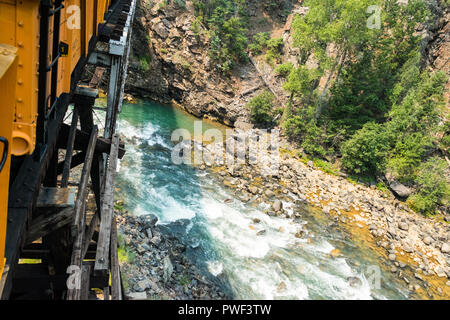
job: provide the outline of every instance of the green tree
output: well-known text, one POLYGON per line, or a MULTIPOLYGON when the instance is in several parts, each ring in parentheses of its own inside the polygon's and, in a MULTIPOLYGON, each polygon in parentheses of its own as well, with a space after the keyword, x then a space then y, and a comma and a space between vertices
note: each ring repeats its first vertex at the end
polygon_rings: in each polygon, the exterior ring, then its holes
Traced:
POLYGON ((273 120, 274 113, 273 106, 274 95, 270 91, 266 90, 257 96, 251 99, 247 106, 250 109, 252 122, 253 121, 258 124, 266 125, 270 124, 273 120))
POLYGON ((448 165, 446 161, 437 157, 433 157, 419 166, 416 181, 418 192, 410 197, 409 202, 414 209, 425 214, 434 214, 437 205, 448 206, 450 201, 450 191, 448 177, 448 165))
POLYGON ((196 0, 194 2, 197 18, 208 28, 210 36, 210 56, 213 60, 224 73, 229 72, 238 61, 246 61, 247 57, 245 51, 248 40, 246 36, 247 30, 246 28, 247 20, 245 0, 196 0))
POLYGON ((352 173, 364 175, 371 175, 384 172, 385 167, 385 163, 389 148, 389 137, 386 133, 382 125, 371 122, 369 122, 350 139, 343 144, 341 149, 342 155, 342 166, 344 168, 352 173))

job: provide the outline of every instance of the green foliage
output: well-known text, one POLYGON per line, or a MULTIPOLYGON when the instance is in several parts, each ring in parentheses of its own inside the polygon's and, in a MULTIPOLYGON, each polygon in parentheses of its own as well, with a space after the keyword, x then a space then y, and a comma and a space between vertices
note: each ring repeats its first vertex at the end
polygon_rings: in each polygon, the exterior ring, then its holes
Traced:
POLYGON ((247 56, 245 52, 248 40, 246 36, 247 28, 246 30, 247 20, 245 0, 197 0, 193 2, 198 19, 204 23, 209 30, 210 38, 210 56, 222 72, 228 73, 234 66, 238 62, 247 60, 247 56))
POLYGON ((193 22, 190 28, 191 31, 194 32, 195 36, 199 36, 200 35, 201 27, 201 23, 197 17, 193 22))
POLYGON ((382 124, 368 123, 343 144, 341 149, 343 157, 343 166, 352 173, 371 173, 376 174, 383 173, 386 168, 398 179, 404 182, 414 181, 416 169, 433 147, 438 129, 439 113, 443 105, 443 91, 446 80, 445 75, 440 72, 430 75, 425 72, 417 82, 417 86, 410 89, 400 105, 394 104, 388 115, 389 120, 382 124))
POLYGON ((255 97, 250 100, 246 107, 250 109, 251 114, 251 118, 255 123, 260 124, 266 125, 271 123, 273 119, 274 115, 273 105, 274 95, 269 91, 267 90, 255 97))
POLYGON ((123 212, 125 211, 124 202, 120 200, 119 200, 114 203, 114 210, 119 212, 123 212))
POLYGON ((267 41, 267 45, 266 60, 270 63, 280 63, 283 50, 284 43, 282 38, 273 38, 267 41))
POLYGON ((167 6, 167 0, 163 0, 163 1, 159 3, 158 10, 160 11, 164 10, 167 6))
POLYGON ((338 175, 339 170, 338 169, 336 166, 329 162, 319 158, 315 158, 313 159, 312 159, 314 166, 319 168, 323 171, 329 174, 336 175, 338 175))
POLYGON ((401 104, 393 105, 392 109, 389 115, 390 120, 385 123, 386 130, 393 138, 391 141, 391 150, 388 161, 388 166, 398 179, 405 181, 409 181, 414 180, 415 174, 415 168, 421 163, 437 144, 437 133, 439 129, 440 113, 444 105, 443 92, 446 81, 446 76, 441 71, 431 75, 425 72, 419 79, 416 87, 411 88, 401 104))
POLYGON ((303 102, 307 105, 309 104, 309 101, 312 94, 313 88, 314 83, 320 78, 320 72, 316 69, 309 69, 305 66, 300 66, 297 68, 292 68, 286 81, 283 86, 283 90, 284 89, 295 96, 301 98, 303 102))
POLYGON ((365 175, 383 172, 385 165, 385 159, 387 155, 389 138, 386 134, 382 125, 371 122, 369 122, 360 130, 354 134, 352 138, 343 144, 341 150, 343 158, 342 159, 342 166, 350 172, 352 173, 365 175))
POLYGON ((421 164, 418 169, 417 177, 415 181, 418 189, 417 193, 411 196, 408 203, 417 211, 426 214, 434 214, 437 205, 441 205, 448 206, 450 201, 450 191, 448 179, 448 165, 446 161, 437 157, 433 157, 421 164))
POLYGON ((284 78, 286 78, 291 72, 294 67, 292 63, 291 62, 287 62, 280 65, 275 69, 276 74, 284 78))
POLYGON ((253 41, 248 46, 249 51, 256 55, 261 54, 266 49, 266 60, 270 63, 279 63, 281 60, 281 56, 283 52, 283 48, 284 44, 282 38, 270 38, 270 33, 266 32, 261 32, 253 36, 253 41))
POLYGON ((449 155, 450 145, 450 121, 446 120, 444 124, 439 128, 440 134, 442 137, 438 142, 438 146, 440 150, 442 150, 443 153, 448 156, 449 155))
POLYGON ((134 263, 136 257, 136 253, 132 251, 132 249, 126 244, 124 239, 122 235, 118 233, 118 242, 119 246, 118 251, 118 257, 120 262, 123 263, 133 264, 133 261, 134 263))
POLYGON ((316 109, 315 120, 325 130, 331 145, 324 145, 325 150, 348 139, 368 121, 383 122, 392 105, 402 100, 410 88, 414 86, 418 79, 417 75, 421 72, 417 67, 420 57, 418 50, 420 39, 414 28, 419 23, 423 23, 429 13, 423 0, 410 0, 407 5, 399 5, 393 0, 380 1, 356 0, 341 1, 337 0, 308 0, 305 5, 309 6, 309 11, 305 16, 297 15, 292 22, 294 44, 300 49, 300 68, 304 68, 307 60, 312 54, 317 62, 317 67, 309 71, 314 76, 308 77, 303 69, 298 76, 293 75, 285 86, 286 90, 301 98, 301 102, 316 109), (370 15, 366 11, 370 5, 378 5, 382 7, 380 29, 366 27, 370 15), (325 88, 317 88, 318 81, 325 74, 327 78, 325 88), (326 53, 332 43, 335 54, 330 55, 326 53))
POLYGON ((274 12, 272 11, 277 10, 281 8, 283 3, 281 1, 267 0, 262 0, 261 2, 263 3, 265 10, 269 12, 274 12))
POLYGON ((186 4, 184 0, 174 0, 174 2, 177 6, 181 8, 186 9, 186 4))
POLYGON ((189 275, 180 275, 178 276, 178 280, 180 284, 180 285, 185 286, 189 285, 191 282, 191 278, 190 280, 189 275))
POLYGON ((150 66, 151 58, 150 56, 143 56, 139 58, 140 68, 143 71, 148 71, 150 70, 150 66))
POLYGON ((315 157, 325 157, 326 151, 323 145, 323 141, 327 139, 326 135, 322 128, 318 126, 313 120, 313 116, 314 112, 313 108, 306 108, 296 115, 290 117, 285 121, 283 125, 288 136, 298 141, 305 153, 309 154, 315 157))
POLYGON ((268 32, 260 32, 262 33, 258 33, 253 36, 253 41, 248 46, 248 48, 253 54, 257 55, 261 53, 267 46, 267 44, 270 38, 270 33, 268 32))

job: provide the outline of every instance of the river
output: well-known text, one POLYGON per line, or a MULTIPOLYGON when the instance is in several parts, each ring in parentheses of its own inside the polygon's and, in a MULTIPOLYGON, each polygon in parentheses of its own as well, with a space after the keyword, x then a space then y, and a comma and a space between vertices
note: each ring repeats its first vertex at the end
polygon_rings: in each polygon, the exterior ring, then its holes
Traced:
MULTIPOLYGON (((241 202, 231 190, 218 181, 218 175, 207 170, 203 171, 191 165, 175 165, 171 160, 171 154, 174 143, 170 140, 172 131, 178 128, 184 128, 193 131, 195 118, 179 109, 147 101, 140 101, 136 104, 124 104, 120 118, 119 131, 126 139, 126 154, 120 163, 120 170, 116 179, 116 199, 123 199, 127 210, 137 215, 155 214, 166 230, 180 239, 187 247, 188 257, 206 273, 217 280, 237 299, 407 299, 408 295, 405 285, 390 273, 377 253, 352 239, 346 230, 341 230, 318 211, 303 205, 294 205, 286 209, 301 212, 301 218, 296 220, 269 216, 263 212, 268 206, 241 202), (329 253, 336 248, 342 252, 341 256, 334 258, 329 253), (300 228, 308 237, 296 238, 295 234, 300 228), (260 230, 265 230, 265 234, 257 235, 260 230), (260 223, 255 223, 254 219, 259 219, 260 223)), ((203 121, 203 129, 216 128, 225 129, 215 124, 203 121)))

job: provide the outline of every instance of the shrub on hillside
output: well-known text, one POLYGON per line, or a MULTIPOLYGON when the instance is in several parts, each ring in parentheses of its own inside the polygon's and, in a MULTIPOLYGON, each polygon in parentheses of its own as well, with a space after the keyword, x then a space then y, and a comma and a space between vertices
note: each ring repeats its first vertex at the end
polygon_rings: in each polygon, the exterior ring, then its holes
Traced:
POLYGON ((387 152, 389 148, 388 138, 382 125, 370 122, 363 126, 363 128, 355 133, 352 138, 346 141, 341 147, 342 157, 342 166, 351 173, 366 175, 383 172, 385 164, 385 160, 387 156, 387 152))
POLYGON ((273 119, 273 105, 274 95, 267 90, 251 99, 247 106, 250 110, 251 114, 251 118, 253 122, 264 125, 267 125, 271 123, 273 119))
POLYGON ((446 173, 448 166, 446 161, 437 157, 433 157, 419 166, 417 176, 415 181, 417 185, 417 192, 408 199, 411 206, 417 211, 426 214, 434 214, 437 205, 441 205, 448 206, 450 202, 450 189, 448 179, 448 172, 446 173))

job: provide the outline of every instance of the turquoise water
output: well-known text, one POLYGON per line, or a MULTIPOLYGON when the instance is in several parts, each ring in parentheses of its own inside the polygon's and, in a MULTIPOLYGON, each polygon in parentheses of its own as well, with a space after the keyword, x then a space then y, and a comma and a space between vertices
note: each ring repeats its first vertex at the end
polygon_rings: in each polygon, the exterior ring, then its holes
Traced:
MULTIPOLYGON (((155 214, 166 232, 176 236, 186 245, 189 258, 207 275, 219 283, 237 299, 404 299, 408 297, 406 289, 388 272, 381 259, 374 253, 358 244, 352 243, 351 236, 304 205, 294 205, 288 209, 301 213, 301 219, 295 220, 268 216, 264 212, 268 204, 255 205, 243 203, 232 191, 218 182, 216 174, 203 171, 189 165, 174 165, 171 160, 171 153, 174 146, 170 139, 174 129, 183 128, 193 131, 195 118, 178 109, 141 100, 138 104, 124 104, 118 130, 126 138, 127 152, 120 164, 120 170, 115 181, 119 190, 116 194, 116 199, 123 199, 128 210, 136 215, 155 214), (335 247, 342 251, 343 256, 333 259, 328 255, 335 247), (312 239, 311 243, 294 235, 301 229, 312 239), (357 277, 361 281, 352 287, 349 282, 349 277, 357 277), (259 230, 266 230, 265 235, 257 236, 259 230), (254 217, 262 221, 257 224, 253 223, 254 217), (376 278, 376 271, 380 269, 380 275, 376 278)), ((203 129, 216 128, 225 129, 203 121, 203 129)))

